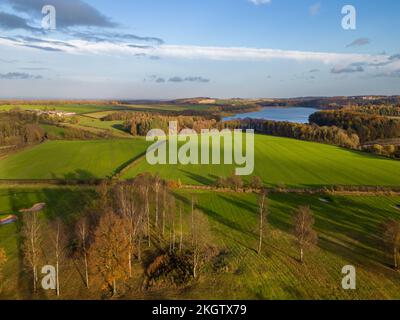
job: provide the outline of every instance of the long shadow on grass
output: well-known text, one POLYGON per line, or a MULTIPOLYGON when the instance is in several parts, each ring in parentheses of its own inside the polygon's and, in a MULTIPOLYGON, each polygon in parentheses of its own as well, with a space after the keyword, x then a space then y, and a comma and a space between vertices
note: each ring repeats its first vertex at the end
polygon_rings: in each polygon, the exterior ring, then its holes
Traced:
MULTIPOLYGON (((94 191, 89 189, 59 188, 46 188, 44 189, 37 189, 30 191, 18 189, 10 189, 8 193, 9 203, 12 213, 17 215, 19 218, 17 222, 17 228, 18 264, 18 278, 17 282, 19 293, 23 298, 30 299, 33 297, 31 293, 32 289, 30 274, 23 272, 24 266, 22 251, 23 241, 20 235, 23 217, 19 210, 33 206, 36 203, 42 202, 46 203, 46 207, 43 212, 43 216, 48 220, 60 217, 66 225, 67 228, 73 228, 73 223, 79 215, 82 209, 90 202, 94 195, 94 191)), ((44 299, 47 297, 39 292, 37 298, 44 299)))
POLYGON ((336 197, 335 202, 327 204, 320 201, 317 195, 313 196, 285 195, 271 195, 274 200, 273 209, 278 209, 279 214, 272 213, 269 220, 272 225, 286 232, 290 232, 293 227, 292 219, 293 215, 293 209, 300 205, 310 205, 314 213, 315 221, 315 227, 319 235, 319 242, 318 246, 322 249, 329 251, 342 257, 347 260, 371 266, 373 262, 381 264, 387 261, 381 238, 382 231, 380 225, 395 214, 389 210, 377 208, 364 203, 354 201, 348 198, 336 197))
POLYGON ((97 177, 89 171, 82 169, 77 169, 73 172, 67 173, 64 175, 64 179, 67 180, 76 180, 80 181, 91 180, 95 180, 97 177))
POLYGON ((25 266, 24 262, 24 258, 22 252, 23 240, 20 235, 21 230, 22 226, 22 216, 18 211, 25 206, 30 200, 34 192, 19 192, 15 189, 10 189, 8 194, 9 202, 10 207, 13 212, 9 212, 18 216, 18 219, 16 223, 16 230, 17 248, 18 252, 15 254, 18 258, 17 275, 17 287, 18 293, 25 299, 29 299, 33 297, 28 293, 32 291, 31 282, 32 282, 24 271, 25 266))
POLYGON ((241 199, 237 198, 239 197, 231 198, 226 196, 220 195, 219 194, 219 198, 223 199, 226 202, 228 202, 242 210, 246 210, 249 213, 253 215, 258 215, 258 207, 255 203, 241 199))
POLYGON ((213 180, 204 176, 199 175, 192 172, 181 169, 178 170, 182 172, 187 176, 187 177, 203 185, 211 185, 215 182, 213 180))
MULTIPOLYGON (((209 208, 208 208, 200 203, 196 203, 196 208, 200 209, 203 212, 208 216, 217 222, 227 227, 239 232, 244 233, 250 236, 254 236, 254 234, 248 230, 247 230, 241 226, 241 225, 230 220, 225 217, 217 212, 209 208)), ((175 197, 187 205, 190 205, 190 199, 178 194, 175 194, 175 197)), ((225 200, 224 197, 223 200, 225 200)))

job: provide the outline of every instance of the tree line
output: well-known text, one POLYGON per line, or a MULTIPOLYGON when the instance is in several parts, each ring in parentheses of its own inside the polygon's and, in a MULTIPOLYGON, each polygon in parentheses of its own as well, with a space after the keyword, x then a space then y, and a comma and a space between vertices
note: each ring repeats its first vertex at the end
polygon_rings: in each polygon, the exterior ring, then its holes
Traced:
POLYGON ((223 124, 225 128, 236 129, 252 129, 259 133, 283 137, 293 138, 301 140, 318 142, 323 143, 330 144, 353 149, 357 149, 360 147, 360 143, 358 135, 354 133, 351 133, 335 126, 321 126, 314 124, 303 124, 287 122, 280 122, 267 120, 247 119, 235 120, 224 122, 223 124))
POLYGON ((379 105, 357 106, 351 106, 346 108, 345 110, 349 110, 351 111, 364 113, 374 115, 384 116, 391 117, 400 117, 400 104, 396 105, 379 105))
POLYGON ((22 146, 37 143, 43 141, 45 137, 45 133, 43 129, 39 126, 39 116, 33 113, 14 111, 7 112, 0 112, 0 146, 22 146))
POLYGON ((353 134, 357 134, 362 144, 369 141, 373 141, 379 139, 387 139, 400 137, 400 119, 397 119, 383 116, 343 110, 339 110, 337 111, 323 111, 312 114, 309 119, 311 124, 312 123, 322 126, 335 126, 343 129, 353 134))
POLYGON ((130 132, 134 136, 146 136, 151 129, 160 129, 165 131, 163 132, 168 132, 170 121, 177 121, 179 131, 186 128, 195 130, 196 132, 200 133, 202 129, 208 129, 215 128, 218 122, 214 119, 208 119, 204 117, 194 116, 172 116, 150 113, 119 113, 115 114, 107 115, 107 119, 121 120, 125 120, 124 126, 126 131, 130 132))

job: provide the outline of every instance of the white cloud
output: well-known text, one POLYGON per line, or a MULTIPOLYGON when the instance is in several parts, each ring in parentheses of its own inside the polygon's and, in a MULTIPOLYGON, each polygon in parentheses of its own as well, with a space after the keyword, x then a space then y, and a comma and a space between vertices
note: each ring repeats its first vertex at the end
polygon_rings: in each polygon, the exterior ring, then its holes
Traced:
POLYGON ((267 4, 271 3, 272 0, 247 0, 250 2, 256 5, 260 5, 267 4))
POLYGON ((122 56, 133 56, 169 58, 188 59, 220 60, 229 61, 258 61, 283 60, 289 60, 301 62, 309 62, 322 63, 330 66, 358 64, 367 67, 376 68, 380 67, 390 69, 394 67, 399 68, 400 59, 395 59, 391 56, 386 54, 375 55, 367 54, 326 52, 272 49, 268 48, 230 47, 223 47, 178 45, 136 46, 131 44, 123 43, 86 41, 82 40, 73 40, 63 41, 51 39, 41 39, 42 42, 33 42, 29 40, 0 37, 0 45, 15 47, 21 50, 36 50, 42 48, 50 54, 72 54, 122 56))

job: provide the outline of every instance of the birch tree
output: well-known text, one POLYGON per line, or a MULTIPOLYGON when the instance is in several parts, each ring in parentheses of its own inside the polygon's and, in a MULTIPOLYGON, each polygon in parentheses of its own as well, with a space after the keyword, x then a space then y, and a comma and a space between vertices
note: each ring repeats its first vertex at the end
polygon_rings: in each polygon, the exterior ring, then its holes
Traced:
POLYGON ((88 289, 89 289, 89 274, 88 255, 88 251, 89 231, 89 227, 88 218, 84 217, 80 219, 76 225, 76 229, 75 231, 77 238, 77 243, 78 249, 82 257, 84 265, 85 280, 85 284, 88 289))
POLYGON ((27 269, 30 270, 32 277, 33 291, 35 294, 37 290, 38 274, 38 268, 41 256, 41 250, 40 246, 42 241, 41 226, 39 219, 39 212, 27 212, 23 214, 23 226, 21 230, 23 240, 22 249, 23 249, 24 263, 27 269))
POLYGON ((191 216, 190 214, 191 220, 190 227, 192 236, 191 243, 192 246, 194 246, 194 237, 193 239, 195 232, 194 232, 195 214, 195 200, 193 195, 191 198, 191 216))
MULTIPOLYGON (((138 237, 138 233, 141 232, 139 225, 141 219, 140 214, 137 203, 135 184, 131 181, 117 184, 115 192, 117 200, 117 209, 124 222, 124 232, 123 234, 127 243, 127 262, 129 277, 132 277, 132 267, 133 253, 136 246, 135 243, 138 237)), ((141 260, 141 253, 139 246, 138 259, 141 260)))
POLYGON ((159 196, 161 185, 161 180, 159 176, 157 175, 155 175, 153 183, 153 187, 155 194, 155 227, 158 228, 159 220, 159 196))
POLYGON ((60 296, 60 266, 64 263, 65 259, 65 252, 67 245, 65 234, 65 230, 62 223, 60 219, 57 218, 51 225, 49 230, 50 238, 53 249, 53 255, 55 264, 56 274, 56 292, 57 296, 60 296))
POLYGON ((165 185, 163 185, 163 200, 162 217, 162 234, 163 238, 165 234, 166 221, 166 217, 167 203, 167 186, 165 185))
POLYGON ((182 202, 180 202, 179 211, 179 215, 180 233, 179 248, 179 252, 182 253, 183 245, 183 216, 182 218, 183 211, 183 207, 182 202))
POLYGON ((175 222, 176 208, 176 204, 174 196, 170 194, 168 198, 168 216, 170 233, 169 236, 169 250, 171 254, 175 249, 175 222))
POLYGON ((193 277, 197 278, 200 272, 200 270, 206 260, 207 256, 207 250, 209 249, 209 245, 212 241, 210 232, 209 227, 208 220, 200 210, 194 209, 191 219, 192 219, 192 251, 193 277))
POLYGON ((268 215, 267 200, 267 194, 264 190, 260 195, 258 204, 259 208, 259 239, 258 250, 258 254, 260 254, 262 250, 263 239, 266 227, 268 215))
POLYGON ((313 229, 315 221, 312 215, 312 212, 309 206, 300 206, 295 210, 294 223, 294 234, 297 240, 298 245, 300 250, 300 262, 303 263, 304 259, 304 250, 312 247, 317 244, 318 238, 317 233, 313 229))

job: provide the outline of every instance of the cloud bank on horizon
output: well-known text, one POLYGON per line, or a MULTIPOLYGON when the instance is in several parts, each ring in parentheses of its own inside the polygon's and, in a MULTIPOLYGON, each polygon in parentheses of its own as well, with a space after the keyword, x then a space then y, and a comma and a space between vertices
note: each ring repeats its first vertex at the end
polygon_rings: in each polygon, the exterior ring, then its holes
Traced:
MULTIPOLYGON (((282 2, 267 0, 235 0, 225 15, 235 15, 243 11, 243 23, 237 22, 242 29, 231 34, 229 26, 223 18, 213 23, 220 28, 215 34, 207 32, 204 22, 195 20, 195 10, 188 7, 186 12, 193 20, 193 26, 189 25, 184 38, 177 30, 173 22, 158 27, 146 20, 138 33, 136 25, 126 25, 127 17, 112 6, 100 7, 95 0, 0 0, 0 47, 4 49, 0 56, 0 95, 4 97, 11 92, 19 96, 33 95, 30 83, 35 81, 38 92, 36 96, 44 97, 48 91, 44 87, 54 87, 53 92, 63 96, 68 91, 60 87, 66 83, 75 86, 84 83, 115 90, 113 86, 108 86, 109 80, 117 82, 121 89, 114 93, 126 97, 132 93, 132 86, 157 98, 166 94, 153 86, 157 83, 166 83, 167 95, 180 96, 183 92, 173 86, 184 83, 188 90, 183 96, 194 94, 225 96, 243 95, 276 96, 281 92, 293 91, 289 95, 332 95, 349 90, 349 81, 355 95, 369 88, 373 91, 382 88, 383 93, 399 94, 393 81, 400 77, 400 58, 398 52, 383 48, 371 50, 375 44, 368 35, 367 29, 348 33, 340 29, 340 10, 337 14, 337 30, 330 36, 316 29, 310 34, 307 30, 312 24, 323 26, 329 6, 321 1, 310 5, 309 1, 293 1, 294 5, 304 11, 302 18, 310 22, 287 22, 280 34, 269 36, 275 41, 267 41, 258 35, 268 31, 271 24, 277 27, 281 22, 276 12, 282 13, 282 2), (41 26, 42 6, 52 4, 57 9, 57 31, 44 30, 41 26), (318 75, 311 77, 296 77, 296 83, 287 83, 293 76, 291 69, 305 73, 301 69, 318 70, 318 75), (329 38, 343 44, 333 51, 331 45, 321 46, 329 38), (157 72, 157 80, 144 82, 147 86, 144 91, 142 78, 149 78, 157 72), (43 60, 40 67, 34 68, 29 66, 34 60, 43 60), (310 39, 316 40, 306 47, 301 39, 310 39), (391 85, 377 84, 377 79, 386 79, 391 85), (222 76, 226 70, 236 70, 230 77, 222 76), (310 86, 310 80, 320 79, 313 90, 310 86), (17 70, 41 71, 39 75, 26 73, 17 70), (196 43, 196 34, 202 34, 202 43, 196 43), (246 3, 255 5, 255 11, 246 7, 246 3), (12 87, 17 80, 21 84, 17 90, 12 87), (244 80, 249 87, 242 86, 238 87, 244 80), (257 63, 263 68, 250 68, 257 63), (252 17, 262 17, 255 23, 252 17), (276 18, 273 22, 264 17, 276 18), (187 76, 188 71, 197 76, 187 76), (279 83, 271 79, 281 78, 279 83), (15 56, 19 59, 10 59, 10 55, 15 56), (265 30, 259 30, 265 23, 265 30), (285 42, 285 34, 290 46, 285 42), (116 72, 117 66, 122 72, 116 72), (114 69, 107 67, 113 65, 114 69)), ((136 0, 141 6, 140 14, 145 17, 155 15, 141 0, 136 0)), ((91 98, 92 93, 80 89, 79 96, 91 98)), ((203 10, 208 9, 213 1, 206 0, 203 10)))

